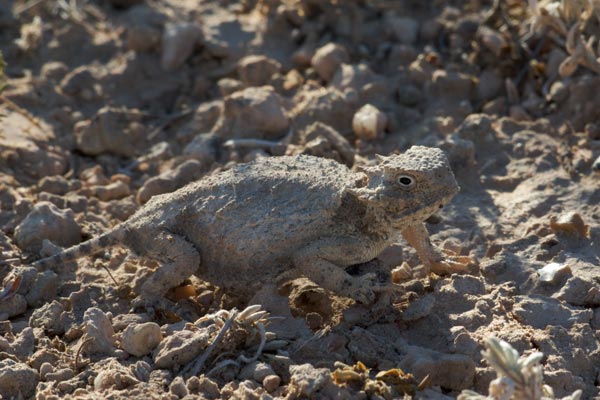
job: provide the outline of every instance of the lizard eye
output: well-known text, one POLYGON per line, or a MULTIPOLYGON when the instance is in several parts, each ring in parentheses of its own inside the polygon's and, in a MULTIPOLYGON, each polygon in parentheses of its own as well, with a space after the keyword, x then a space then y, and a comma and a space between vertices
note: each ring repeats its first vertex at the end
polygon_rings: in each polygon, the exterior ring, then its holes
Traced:
POLYGON ((415 180, 413 177, 406 175, 399 175, 396 180, 400 187, 404 189, 411 189, 415 184, 415 180))

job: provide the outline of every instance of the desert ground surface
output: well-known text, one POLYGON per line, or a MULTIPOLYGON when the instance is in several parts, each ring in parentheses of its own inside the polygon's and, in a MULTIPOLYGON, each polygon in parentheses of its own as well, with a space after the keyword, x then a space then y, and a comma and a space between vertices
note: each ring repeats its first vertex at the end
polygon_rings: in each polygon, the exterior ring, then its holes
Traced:
POLYGON ((546 387, 545 398, 600 398, 600 11, 599 3, 582 0, 547 1, 271 0, 7 0, 0 2, 0 46, 5 64, 0 101, 0 312, 0 398, 7 399, 107 398, 185 399, 363 399, 542 398, 540 375, 546 387), (154 195, 171 192, 193 181, 259 158, 303 154, 331 158, 357 171, 376 162, 376 156, 403 152, 414 144, 444 149, 462 191, 426 222, 433 242, 449 254, 471 260, 465 274, 421 276, 417 252, 400 238, 375 260, 354 269, 361 273, 375 270, 395 282, 394 290, 371 307, 332 293, 301 277, 279 285, 266 281, 249 302, 194 276, 165 295, 181 312, 132 306, 132 300, 158 265, 119 246, 38 272, 30 263, 107 231, 128 218, 154 195), (481 356, 492 337, 504 341, 529 361, 503 368, 481 356))

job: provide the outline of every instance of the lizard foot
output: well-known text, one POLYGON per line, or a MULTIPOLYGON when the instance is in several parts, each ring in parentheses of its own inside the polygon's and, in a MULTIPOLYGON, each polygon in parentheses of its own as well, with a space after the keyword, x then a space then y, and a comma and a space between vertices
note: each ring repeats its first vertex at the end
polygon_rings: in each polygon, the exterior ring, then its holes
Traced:
POLYGON ((462 256, 448 249, 444 249, 445 256, 440 260, 433 260, 430 264, 430 271, 439 275, 449 275, 455 273, 463 273, 468 272, 471 266, 475 265, 475 261, 469 256, 462 256))

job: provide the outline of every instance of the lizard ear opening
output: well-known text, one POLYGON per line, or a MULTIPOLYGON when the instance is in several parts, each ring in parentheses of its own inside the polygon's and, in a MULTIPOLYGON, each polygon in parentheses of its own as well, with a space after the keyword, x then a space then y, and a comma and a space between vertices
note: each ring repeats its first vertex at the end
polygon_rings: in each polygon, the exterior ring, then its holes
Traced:
POLYGON ((372 170, 366 169, 366 174, 360 179, 356 181, 355 186, 346 189, 348 193, 361 202, 373 202, 379 199, 382 186, 381 176, 374 173, 376 171, 372 170))

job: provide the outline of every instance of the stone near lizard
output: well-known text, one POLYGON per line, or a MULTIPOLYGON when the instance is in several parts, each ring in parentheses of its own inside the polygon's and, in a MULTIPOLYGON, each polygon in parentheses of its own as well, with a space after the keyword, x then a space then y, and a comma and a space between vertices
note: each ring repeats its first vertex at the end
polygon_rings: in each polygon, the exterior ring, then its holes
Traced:
POLYGON ((44 269, 118 244, 127 246, 140 255, 155 259, 161 266, 143 283, 139 299, 151 304, 161 301, 167 290, 180 284, 193 273, 241 298, 250 298, 263 283, 271 282, 284 273, 296 270, 324 288, 364 303, 372 302, 377 284, 374 273, 356 277, 345 272, 345 267, 370 261, 402 234, 417 251, 426 268, 439 274, 464 270, 466 265, 458 259, 446 259, 430 242, 423 221, 452 199, 459 189, 444 153, 440 149, 415 146, 403 154, 380 157, 377 165, 355 172, 332 160, 308 156, 264 158, 202 179, 171 193, 155 196, 129 219, 104 234, 34 263, 38 269, 44 269))

